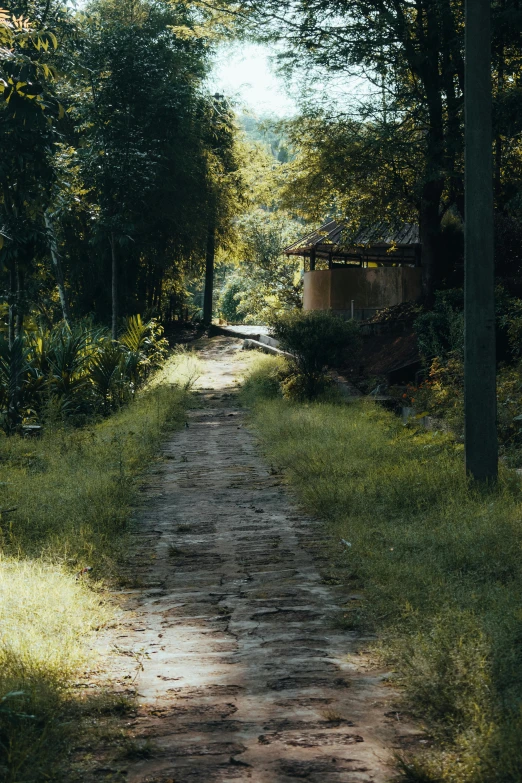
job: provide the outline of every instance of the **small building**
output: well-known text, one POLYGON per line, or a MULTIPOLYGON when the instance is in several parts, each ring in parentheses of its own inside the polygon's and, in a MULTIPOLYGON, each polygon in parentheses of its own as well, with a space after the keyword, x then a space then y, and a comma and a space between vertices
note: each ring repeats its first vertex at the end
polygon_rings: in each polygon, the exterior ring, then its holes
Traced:
POLYGON ((300 256, 304 259, 304 281, 303 310, 330 310, 344 317, 364 320, 372 317, 379 310, 419 298, 421 294, 421 247, 418 225, 405 223, 399 230, 392 230, 382 222, 361 230, 354 235, 342 221, 330 220, 319 229, 285 249, 285 254, 300 256))

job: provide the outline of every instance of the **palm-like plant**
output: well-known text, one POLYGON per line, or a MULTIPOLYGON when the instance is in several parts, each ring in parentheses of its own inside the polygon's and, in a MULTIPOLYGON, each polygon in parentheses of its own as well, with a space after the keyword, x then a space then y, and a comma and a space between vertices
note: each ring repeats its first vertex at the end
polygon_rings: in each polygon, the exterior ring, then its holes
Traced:
POLYGON ((92 360, 89 373, 91 382, 102 401, 104 412, 108 412, 113 405, 122 405, 127 396, 126 391, 126 383, 125 363, 126 357, 124 352, 118 344, 107 339, 92 360))
POLYGON ((151 330, 152 322, 143 323, 141 315, 127 317, 124 331, 120 336, 118 341, 130 351, 138 353, 139 352, 146 353, 147 348, 150 343, 149 334, 151 330))
POLYGON ((119 338, 120 344, 124 346, 127 352, 126 372, 130 380, 137 386, 145 379, 153 368, 159 366, 165 357, 168 346, 167 341, 162 338, 162 329, 153 318, 145 324, 139 314, 126 319, 125 330, 119 338))
POLYGON ((80 414, 91 415, 101 410, 105 415, 129 401, 152 368, 158 365, 166 352, 166 341, 161 338, 160 327, 153 321, 144 324, 140 316, 128 318, 120 341, 112 341, 106 328, 94 326, 87 321, 74 325, 61 324, 48 331, 42 329, 18 338, 10 349, 6 340, 0 340, 0 427, 11 433, 28 420, 34 420, 42 410, 51 411, 62 419, 69 419, 80 414))
POLYGON ((89 349, 91 342, 91 336, 88 329, 83 325, 76 326, 71 329, 64 324, 53 332, 48 358, 50 373, 48 381, 48 385, 50 392, 71 402, 83 392, 88 386, 88 370, 91 359, 91 353, 89 349))

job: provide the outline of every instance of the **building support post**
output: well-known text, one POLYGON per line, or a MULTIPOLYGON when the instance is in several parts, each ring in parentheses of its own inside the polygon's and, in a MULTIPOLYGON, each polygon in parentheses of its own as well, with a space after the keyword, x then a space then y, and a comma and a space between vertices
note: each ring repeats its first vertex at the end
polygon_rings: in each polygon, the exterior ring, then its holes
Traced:
POLYGON ((466 470, 471 477, 481 484, 494 483, 498 470, 498 450, 496 412, 496 377, 494 275, 493 192, 491 56, 491 0, 466 0, 465 150, 465 448, 466 470))
POLYGON ((316 251, 315 247, 312 247, 310 253, 310 271, 315 271, 316 265, 316 251))

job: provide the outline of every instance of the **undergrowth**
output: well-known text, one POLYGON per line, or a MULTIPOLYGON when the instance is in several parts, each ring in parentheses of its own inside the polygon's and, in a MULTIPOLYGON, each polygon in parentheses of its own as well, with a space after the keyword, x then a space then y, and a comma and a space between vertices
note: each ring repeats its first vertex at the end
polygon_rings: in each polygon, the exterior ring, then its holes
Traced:
POLYGON ((456 783, 513 783, 522 781, 522 653, 522 523, 522 495, 519 478, 507 470, 501 471, 498 489, 485 495, 471 488, 464 474, 463 447, 447 435, 405 428, 397 418, 370 402, 293 404, 279 398, 274 378, 279 368, 270 358, 257 364, 245 387, 249 405, 257 397, 253 418, 270 459, 284 469, 307 507, 325 522, 333 536, 332 559, 342 566, 345 582, 364 589, 365 601, 343 615, 346 627, 373 627, 382 641, 382 654, 392 663, 409 709, 423 722, 433 741, 433 748, 402 762, 404 780, 456 783))
POLYGON ((46 429, 41 439, 25 439, 18 436, 0 438, 0 513, 2 555, 0 561, 0 779, 13 783, 62 779, 63 765, 82 714, 100 709, 97 704, 75 699, 70 688, 79 671, 90 667, 88 644, 89 634, 106 621, 109 615, 103 597, 102 582, 116 579, 127 546, 132 506, 138 489, 137 475, 152 457, 166 431, 184 422, 188 390, 199 369, 189 355, 174 356, 133 403, 106 420, 79 430, 62 426, 46 429))

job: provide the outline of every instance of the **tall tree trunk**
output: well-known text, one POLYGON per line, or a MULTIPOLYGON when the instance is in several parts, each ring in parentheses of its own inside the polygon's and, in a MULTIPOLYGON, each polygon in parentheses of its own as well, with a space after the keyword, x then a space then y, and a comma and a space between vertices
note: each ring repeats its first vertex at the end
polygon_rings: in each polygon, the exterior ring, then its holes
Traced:
POLYGON ((498 469, 498 448, 496 414, 496 380, 494 268, 493 192, 491 65, 490 17, 491 13, 491 0, 466 0, 465 172, 465 411, 465 447, 466 469, 473 479, 483 484, 495 481, 498 469))
POLYGON ((18 262, 16 262, 15 268, 16 290, 16 303, 15 316, 14 333, 15 339, 21 336, 23 329, 23 323, 24 317, 22 297, 23 297, 23 274, 20 270, 18 262))
POLYGON ((210 226, 208 233, 206 258, 205 279, 204 299, 203 308, 203 321, 205 325, 209 325, 212 321, 213 305, 214 272, 215 252, 215 228, 210 226))
POLYGON ((441 82, 446 98, 446 163, 445 167, 449 175, 449 201, 458 208, 463 219, 464 216, 463 179, 460 169, 460 162, 463 150, 462 115, 462 99, 457 93, 456 85, 460 79, 460 71, 463 75, 463 65, 460 50, 460 40, 455 27, 455 16, 451 0, 443 0, 440 5, 442 32, 442 57, 441 82))
POLYGON ((119 301, 118 280, 118 262, 114 232, 112 232, 110 237, 111 255, 111 291, 112 311, 111 334, 113 340, 117 340, 118 334, 119 301))
POLYGON ((426 161, 420 211, 420 228, 422 247, 423 292, 426 302, 431 301, 440 276, 439 263, 439 248, 441 215, 440 211, 442 194, 444 189, 445 153, 444 115, 442 95, 442 81, 439 65, 439 56, 441 48, 441 31, 436 3, 424 2, 424 9, 426 24, 425 30, 423 24, 423 14, 418 13, 417 19, 419 43, 423 50, 423 59, 417 69, 425 90, 429 121, 426 145, 426 161))
POLYGON ((443 181, 439 180, 434 182, 426 182, 423 188, 420 212, 420 237, 422 245, 422 287, 424 299, 429 303, 432 301, 434 293, 439 282, 440 272, 440 237, 441 229, 440 202, 443 190, 443 181))
POLYGON ((503 147, 501 135, 497 134, 495 141, 495 162, 494 185, 497 207, 499 207, 501 202, 502 184, 502 157, 503 147))
POLYGON ((52 261, 54 269, 64 321, 69 325, 70 317, 69 307, 62 266, 53 225, 50 217, 48 213, 45 214, 45 223, 47 231, 52 261))
MULTIPOLYGON (((503 152, 503 143, 500 128, 497 128, 495 140, 494 177, 494 189, 497 208, 501 207, 502 195, 502 174, 503 152)), ((504 38, 502 31, 498 45, 497 87, 497 102, 500 103, 504 87, 505 53, 504 48, 504 38)), ((500 2, 500 8, 504 10, 504 2, 500 2)), ((499 121, 497 118, 497 125, 499 121)))
POLYGON ((9 348, 12 348, 15 339, 14 332, 15 313, 14 292, 14 271, 12 267, 9 270, 9 280, 8 311, 8 338, 9 348))

